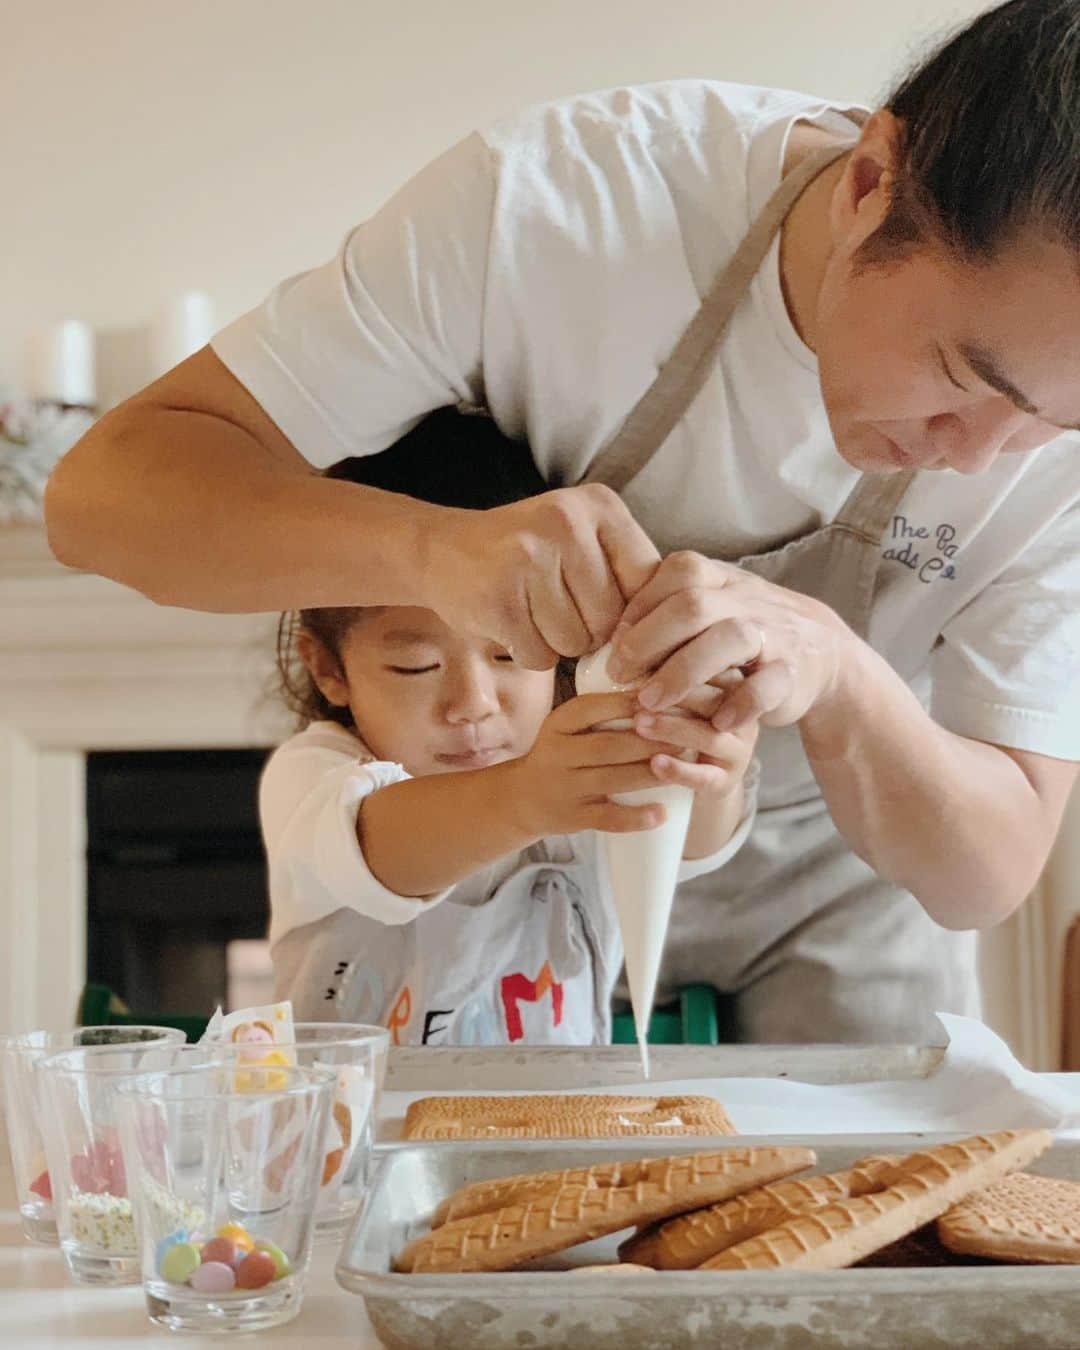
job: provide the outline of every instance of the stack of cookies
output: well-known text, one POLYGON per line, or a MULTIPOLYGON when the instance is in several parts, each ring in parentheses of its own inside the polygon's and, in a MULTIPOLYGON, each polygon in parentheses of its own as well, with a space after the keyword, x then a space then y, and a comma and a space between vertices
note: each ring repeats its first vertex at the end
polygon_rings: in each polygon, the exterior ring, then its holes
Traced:
POLYGON ((620 1269, 740 1271, 832 1269, 861 1264, 883 1264, 893 1252, 898 1263, 988 1259, 1016 1262, 1080 1262, 1080 1185, 1023 1172, 1052 1143, 1049 1131, 1030 1129, 983 1134, 902 1156, 869 1156, 836 1173, 796 1177, 816 1165, 816 1156, 808 1147, 736 1147, 628 1162, 606 1163, 475 1183, 448 1196, 432 1216, 431 1231, 410 1242, 395 1258, 395 1270, 414 1273, 501 1271, 631 1227, 637 1229, 619 1248, 620 1269))

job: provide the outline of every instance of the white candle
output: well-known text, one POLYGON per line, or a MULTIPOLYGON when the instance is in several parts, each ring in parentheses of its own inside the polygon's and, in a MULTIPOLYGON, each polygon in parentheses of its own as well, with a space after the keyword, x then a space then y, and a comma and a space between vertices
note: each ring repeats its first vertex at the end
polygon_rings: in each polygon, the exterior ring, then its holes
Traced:
POLYGON ((78 319, 66 319, 31 333, 27 351, 27 387, 31 398, 42 401, 94 408, 97 402, 94 334, 89 325, 78 319))
POLYGON ((155 318, 151 338, 153 373, 155 378, 167 372, 208 343, 214 332, 213 306, 209 296, 202 292, 192 291, 175 297, 162 306, 155 318))

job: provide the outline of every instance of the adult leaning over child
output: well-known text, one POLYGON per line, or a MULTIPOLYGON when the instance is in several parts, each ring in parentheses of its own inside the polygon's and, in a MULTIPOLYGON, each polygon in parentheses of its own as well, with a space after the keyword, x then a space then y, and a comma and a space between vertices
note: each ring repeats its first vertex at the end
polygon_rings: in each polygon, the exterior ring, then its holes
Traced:
POLYGON ((663 739, 663 709, 688 688, 738 667, 747 675, 716 718, 762 717, 760 809, 749 841, 720 873, 682 888, 673 916, 662 986, 703 979, 734 995, 739 1038, 751 1041, 906 1041, 935 1035, 934 1010, 977 1011, 974 929, 1000 921, 1029 894, 1052 845, 1080 757, 1080 477, 1078 361, 1080 357, 1080 1, 1010 0, 950 40, 871 115, 812 96, 693 80, 575 97, 515 116, 454 146, 352 233, 333 262, 289 281, 192 359, 102 420, 56 470, 46 501, 50 537, 61 560, 112 575, 164 603, 233 610, 388 604, 428 606, 454 628, 495 638, 530 666, 592 650, 614 629, 627 676, 662 663, 636 727, 663 739), (431 408, 462 401, 487 405, 503 432, 527 441, 548 483, 581 484, 478 515, 316 477, 312 468, 383 450, 431 408))
MULTIPOLYGON (((687 770, 694 793, 678 876, 686 880, 725 866, 749 836, 754 814, 756 720, 722 733, 708 722, 721 696, 711 688, 694 691, 669 745, 639 736, 629 724, 610 726, 636 708, 632 691, 575 696, 569 669, 529 670, 493 640, 453 631, 435 612, 416 606, 322 607, 282 616, 277 640, 282 692, 298 718, 298 730, 269 758, 260 781, 259 804, 271 906, 270 941, 276 992, 303 1019, 377 1022, 390 1028, 393 1044, 607 1044, 612 1034, 612 994, 623 960, 622 938, 596 832, 648 831, 664 813, 661 804, 621 804, 610 797, 654 785, 656 756, 682 754, 691 737, 698 756, 687 770)), ((416 498, 449 507, 489 510, 545 488, 525 446, 505 439, 490 419, 444 409, 431 414, 383 455, 348 458, 330 471, 336 478, 382 488, 407 480, 416 498), (466 457, 481 482, 446 472, 466 457)))

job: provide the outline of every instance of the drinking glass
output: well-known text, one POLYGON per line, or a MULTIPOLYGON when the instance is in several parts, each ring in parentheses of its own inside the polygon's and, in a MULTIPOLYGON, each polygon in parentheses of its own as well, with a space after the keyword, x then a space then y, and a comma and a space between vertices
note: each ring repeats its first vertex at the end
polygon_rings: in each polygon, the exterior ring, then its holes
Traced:
MULTIPOLYGON (((347 1229, 361 1203, 369 1173, 376 1120, 386 1069, 390 1035, 388 1029, 364 1023, 295 1023, 293 1043, 275 1043, 274 1049, 289 1052, 299 1066, 331 1068, 335 1075, 335 1087, 315 1220, 316 1241, 339 1239, 347 1229)), ((241 1066, 252 1054, 257 1056, 264 1047, 230 1044, 211 1034, 206 1043, 220 1044, 232 1061, 241 1066)))
POLYGON ((185 1040, 183 1031, 159 1026, 87 1026, 60 1033, 38 1030, 0 1037, 0 1069, 14 1181, 24 1235, 32 1242, 54 1245, 58 1242, 50 1175, 48 1170, 41 1127, 40 1088, 34 1065, 51 1053, 78 1046, 160 1042, 179 1044, 185 1040))
POLYGON ((117 1090, 124 1157, 136 1214, 143 1282, 150 1321, 174 1330, 204 1331, 254 1331, 290 1320, 300 1309, 306 1277, 335 1079, 331 1069, 284 1066, 249 1068, 232 1061, 173 1072, 158 1072, 127 1079, 117 1090))
POLYGON ((213 1062, 215 1048, 157 1041, 114 1046, 102 1045, 72 1049, 42 1057, 35 1065, 41 1104, 43 1133, 61 1251, 71 1275, 79 1282, 99 1284, 137 1283, 139 1276, 134 1216, 116 1122, 116 1085, 136 1073, 213 1062))

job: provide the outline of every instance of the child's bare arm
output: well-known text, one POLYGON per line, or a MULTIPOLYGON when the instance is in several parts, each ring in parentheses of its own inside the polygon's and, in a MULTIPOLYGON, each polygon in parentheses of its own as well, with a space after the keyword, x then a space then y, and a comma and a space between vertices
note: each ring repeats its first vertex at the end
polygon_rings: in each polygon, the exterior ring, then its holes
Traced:
POLYGON ((718 852, 732 837, 741 822, 744 805, 744 791, 740 780, 726 796, 717 798, 696 794, 682 857, 688 861, 708 857, 718 852))
POLYGON ((659 752, 677 753, 678 747, 644 740, 632 729, 596 729, 598 724, 629 716, 637 700, 632 693, 583 696, 566 702, 547 717, 532 749, 524 756, 480 770, 422 776, 387 786, 364 798, 357 813, 357 836, 369 868, 382 885, 399 895, 421 897, 437 894, 484 865, 523 848, 545 835, 585 830, 630 831, 650 828, 663 820, 663 808, 655 805, 626 806, 606 800, 609 794, 650 786, 658 782, 648 760, 659 752))
POLYGON ((422 897, 434 895, 490 862, 529 845, 535 838, 517 817, 513 809, 511 771, 513 760, 487 768, 450 774, 424 775, 384 787, 361 800, 357 817, 357 837, 370 871, 386 888, 400 895, 422 897))
POLYGON ((681 784, 694 790, 695 796, 683 857, 688 860, 708 857, 723 848, 739 826, 744 810, 744 783, 757 740, 758 726, 751 721, 734 732, 717 732, 708 719, 709 710, 703 707, 697 715, 688 714, 686 709, 666 714, 637 713, 634 726, 645 739, 659 738, 696 752, 696 761, 689 762, 672 756, 658 747, 651 764, 657 782, 681 784))

